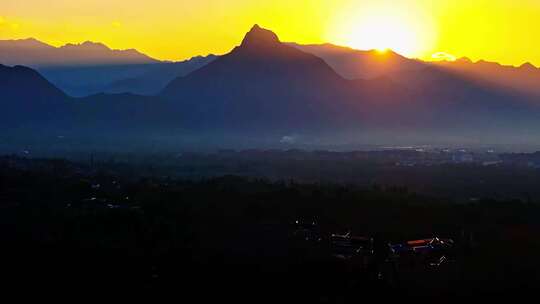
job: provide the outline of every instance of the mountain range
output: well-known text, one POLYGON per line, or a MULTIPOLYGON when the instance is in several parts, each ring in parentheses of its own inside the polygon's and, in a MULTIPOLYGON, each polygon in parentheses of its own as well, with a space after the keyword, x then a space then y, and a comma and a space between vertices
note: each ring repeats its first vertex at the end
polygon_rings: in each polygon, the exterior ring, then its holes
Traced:
POLYGON ((30 38, 31 39, 13 40, 6 40, 0 41, 0 61, 6 65, 23 65, 37 68, 67 66, 117 65, 138 64, 147 64, 158 63, 159 61, 137 51, 133 49, 125 50, 113 50, 103 44, 87 41, 80 44, 69 44, 59 47, 55 47, 37 40, 30 38))
POLYGON ((55 85, 67 93, 73 96, 81 97, 99 93, 129 93, 150 95, 158 93, 165 85, 176 77, 185 75, 215 59, 214 55, 195 57, 189 60, 178 62, 159 61, 139 52, 133 49, 125 50, 114 50, 103 44, 88 41, 80 44, 69 44, 59 47, 52 46, 34 39, 25 39, 21 40, 0 40, 0 63, 7 65, 22 65, 36 69, 55 85))
POLYGON ((147 64, 109 65, 87 66, 64 66, 56 67, 38 68, 38 71, 53 83, 71 96, 82 97, 100 93, 127 93, 147 95, 155 95, 161 90, 171 81, 177 77, 186 75, 210 62, 216 58, 213 54, 205 57, 200 56, 179 62, 162 62, 147 64))
MULTIPOLYGON (((294 43, 288 44, 301 50, 315 55, 325 60, 334 70, 346 79, 371 79, 379 77, 392 77, 396 74, 408 73, 412 74, 423 71, 426 67, 431 66, 439 68, 472 82, 481 83, 485 85, 491 84, 495 87, 501 87, 540 97, 540 69, 529 63, 516 67, 483 60, 474 62, 467 58, 461 58, 455 61, 423 61, 416 59, 409 59, 390 50, 382 52, 377 50, 363 51, 329 44, 311 45, 302 45, 294 43)), ((394 79, 399 81, 399 77, 394 79)))
MULTIPOLYGON (((100 93, 128 93, 148 95, 155 95, 176 77, 184 76, 216 59, 216 55, 200 56, 178 62, 160 61, 152 58, 133 49, 125 50, 113 50, 103 44, 88 41, 80 44, 70 44, 60 47, 55 47, 31 38, 20 40, 0 40, 0 63, 7 65, 23 65, 36 69, 59 88, 72 96, 80 97, 100 93)), ((497 87, 504 87, 535 96, 540 96, 540 69, 528 62, 519 67, 507 66, 482 60, 473 62, 467 58, 462 58, 455 61, 444 61, 428 62, 404 57, 390 50, 383 52, 375 50, 364 51, 330 44, 319 44, 303 45, 295 43, 285 43, 322 59, 341 76, 347 79, 372 79, 380 77, 391 77, 402 72, 414 73, 422 70, 427 66, 435 66, 473 82, 493 85, 497 87)))
POLYGON ((63 102, 68 98, 65 94, 50 83, 36 71, 22 66, 8 67, 0 64, 0 94, 1 92, 0 105, 2 108, 2 117, 1 124, 6 127, 13 127, 37 120, 53 118, 52 112, 56 109, 61 108, 63 102))
POLYGON ((540 97, 540 69, 529 63, 525 63, 518 67, 504 65, 494 62, 490 62, 482 60, 474 62, 467 58, 462 58, 452 62, 444 61, 431 63, 443 68, 448 71, 460 76, 471 81, 479 81, 496 86, 504 87, 516 90, 533 96, 537 98, 540 97))
POLYGON ((256 25, 247 33, 242 42, 229 53, 203 63, 198 69, 175 78, 153 97, 128 94, 99 94, 81 98, 69 97, 32 69, 19 67, 0 69, 0 79, 10 79, 12 85, 0 85, 3 107, 11 110, 0 115, 7 120, 5 139, 12 132, 19 139, 39 133, 38 142, 60 135, 65 140, 103 147, 105 138, 108 144, 125 147, 125 143, 156 144, 163 147, 196 146, 233 147, 246 146, 269 147, 299 145, 314 147, 362 144, 392 144, 423 143, 447 145, 476 144, 495 142, 540 144, 536 135, 539 131, 540 105, 534 97, 512 87, 499 85, 494 81, 471 79, 439 63, 426 63, 405 58, 393 53, 360 52, 330 45, 304 46, 281 42, 276 34, 256 25), (363 69, 363 79, 355 78, 345 62, 350 58, 359 69, 363 69), (378 56, 385 56, 390 63, 380 62, 378 56))
POLYGON ((288 43, 288 45, 321 58, 343 77, 347 79, 371 79, 384 76, 390 73, 401 71, 414 71, 419 70, 425 67, 425 63, 421 61, 407 58, 396 53, 390 50, 382 52, 377 50, 364 51, 335 45, 327 43, 325 44, 319 44, 303 45, 295 43, 288 43))

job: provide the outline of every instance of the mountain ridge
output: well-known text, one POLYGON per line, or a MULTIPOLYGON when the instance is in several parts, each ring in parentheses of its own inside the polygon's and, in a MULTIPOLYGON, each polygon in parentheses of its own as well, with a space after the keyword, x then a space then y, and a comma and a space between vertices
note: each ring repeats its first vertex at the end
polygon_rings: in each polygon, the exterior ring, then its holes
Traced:
MULTIPOLYGON (((449 144, 498 140, 510 143, 524 140, 540 144, 536 136, 539 129, 540 108, 519 94, 472 81, 437 65, 424 65, 416 71, 401 70, 370 79, 347 79, 340 75, 322 58, 281 42, 276 34, 254 25, 237 47, 197 69, 173 80, 156 96, 143 96, 128 94, 101 94, 75 99, 50 94, 50 101, 58 97, 62 102, 48 103, 56 120, 47 119, 39 120, 42 113, 31 108, 19 108, 21 120, 32 121, 26 127, 30 134, 37 130, 43 135, 49 129, 56 133, 60 130, 81 141, 86 140, 98 145, 106 136, 114 146, 129 139, 144 144, 165 142, 174 146, 181 142, 230 147, 235 145, 264 147, 288 144, 319 144, 368 143, 373 144, 440 143, 449 144)), ((4 98, 4 106, 18 105, 21 97, 32 91, 33 83, 22 80, 10 98, 4 98)), ((18 122, 15 110, 9 118, 18 122)))
POLYGON ((394 74, 408 72, 412 74, 419 73, 429 66, 441 68, 448 72, 477 83, 489 84, 493 87, 502 87, 535 97, 540 97, 540 69, 532 64, 527 62, 518 67, 484 60, 473 61, 466 57, 459 58, 454 61, 423 61, 415 59, 410 59, 391 51, 382 52, 374 51, 362 51, 327 43, 323 44, 302 45, 294 43, 287 43, 306 52, 314 54, 325 60, 334 70, 347 79, 369 79, 387 76, 395 79, 394 74))
POLYGON ((212 128, 212 125, 233 126, 240 129, 250 121, 262 128, 272 125, 278 128, 291 128, 300 121, 300 117, 306 118, 306 123, 311 121, 305 117, 328 117, 328 110, 335 114, 336 110, 332 102, 326 103, 322 101, 329 92, 318 92, 320 87, 334 86, 336 92, 342 90, 346 82, 320 58, 281 43, 275 34, 256 25, 246 35, 239 46, 235 47, 230 53, 221 56, 213 62, 186 76, 178 78, 169 84, 162 92, 160 96, 173 100, 191 109, 202 117, 210 106, 213 111, 206 113, 213 118, 205 117, 207 127, 212 128), (306 83, 320 83, 307 91, 306 83))
MULTIPOLYGON (((33 38, 13 40, 0 40, 0 63, 11 65, 22 65, 36 68, 56 85, 75 96, 84 96, 101 92, 128 92, 142 94, 155 94, 171 80, 178 76, 183 76, 193 70, 181 68, 179 64, 189 62, 189 60, 179 62, 157 61, 134 49, 114 50, 102 43, 88 41, 80 43, 69 43, 63 46, 56 48, 33 38), (31 45, 33 49, 60 50, 84 50, 83 54, 90 50, 99 50, 107 52, 122 52, 132 58, 139 56, 144 56, 152 61, 141 60, 137 61, 130 60, 113 63, 109 61, 95 59, 90 63, 75 62, 67 60, 60 63, 52 61, 44 64, 28 64, 32 57, 18 51, 15 53, 25 58, 17 60, 2 60, 2 53, 7 53, 1 51, 4 43, 17 43, 25 45, 31 45), (167 71, 174 70, 173 66, 162 68, 169 77, 157 80, 157 68, 149 68, 155 64, 170 64, 178 67, 179 72, 175 74, 167 71), (82 74, 83 69, 90 69, 94 70, 103 64, 101 76, 96 76, 94 72, 88 74, 88 79, 83 79, 76 81, 82 74), (121 68, 124 72, 118 73, 109 68, 120 65, 126 65, 121 68), (102 81, 91 85, 84 82, 92 82, 109 76, 109 81, 102 81), (155 75, 145 80, 143 75, 155 75), (144 86, 143 81, 153 84, 144 86), (142 65, 149 65, 148 69, 142 65)), ((390 50, 383 52, 374 50, 364 51, 329 43, 319 44, 299 44, 290 42, 285 44, 314 55, 322 59, 341 76, 347 79, 371 79, 407 71, 415 73, 429 65, 441 67, 468 79, 485 83, 492 83, 496 86, 503 86, 536 96, 540 96, 540 69, 529 63, 525 63, 518 67, 481 60, 474 62, 465 57, 460 58, 455 61, 423 61, 404 57, 390 50)), ((267 31, 265 44, 281 43, 278 36, 273 32, 267 31)), ((255 25, 250 31, 265 32, 259 25, 255 25)), ((250 32, 243 38, 249 40, 250 32)))
MULTIPOLYGON (((275 132, 292 132, 306 121, 302 128, 308 133, 331 134, 334 129, 342 133, 373 134, 382 130, 388 134, 404 132, 426 139, 438 134, 451 138, 459 135, 479 137, 482 131, 494 133, 517 124, 512 119, 523 118, 522 124, 533 124, 538 117, 538 109, 523 96, 516 93, 478 83, 448 72, 437 66, 411 60, 391 52, 385 54, 410 65, 411 69, 391 70, 375 78, 350 80, 336 72, 325 59, 291 45, 282 43, 273 35, 255 25, 248 33, 241 44, 215 61, 185 77, 177 78, 160 95, 195 111, 194 117, 204 117, 209 120, 206 127, 224 129, 234 125, 238 131, 249 125, 251 129, 273 126, 275 132)), ((344 50, 356 54, 356 50, 344 50)), ((519 132, 528 132, 526 127, 519 132)))
POLYGON ((0 63, 7 65, 22 65, 35 68, 55 66, 72 66, 97 65, 101 64, 105 65, 118 64, 140 64, 157 63, 159 61, 134 49, 117 50, 109 47, 102 43, 87 41, 80 43, 69 43, 59 47, 53 46, 33 38, 9 40, 0 40, 0 63))
POLYGON ((60 47, 55 47, 33 38, 28 39, 8 40, 0 40, 0 62, 9 66, 20 65, 31 67, 37 70, 56 86, 60 88, 71 96, 82 97, 102 92, 116 93, 127 92, 149 95, 156 94, 170 81, 176 77, 185 75, 194 70, 213 60, 216 56, 196 57, 180 62, 159 61, 139 52, 135 49, 115 50, 102 43, 88 41, 80 43, 69 43, 60 47))

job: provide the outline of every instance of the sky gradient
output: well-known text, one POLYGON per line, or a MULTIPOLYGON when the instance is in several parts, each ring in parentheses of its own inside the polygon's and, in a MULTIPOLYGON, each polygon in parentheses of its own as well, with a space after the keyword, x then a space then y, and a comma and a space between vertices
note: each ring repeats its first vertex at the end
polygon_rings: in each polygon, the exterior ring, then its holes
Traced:
POLYGON ((179 60, 198 55, 226 53, 239 43, 245 33, 255 23, 275 31, 283 41, 292 41, 302 43, 316 43, 329 42, 361 49, 378 49, 391 48, 407 56, 428 59, 435 53, 447 53, 457 57, 466 56, 474 60, 483 59, 507 64, 518 65, 528 61, 540 67, 540 0, 534 0, 440 0, 436 1, 412 0, 326 0, 278 0, 268 1, 246 0, 202 0, 194 1, 172 0, 23 0, 1 0, 0 5, 0 39, 16 39, 32 37, 56 46, 90 40, 104 43, 115 49, 135 48, 157 59, 179 60))

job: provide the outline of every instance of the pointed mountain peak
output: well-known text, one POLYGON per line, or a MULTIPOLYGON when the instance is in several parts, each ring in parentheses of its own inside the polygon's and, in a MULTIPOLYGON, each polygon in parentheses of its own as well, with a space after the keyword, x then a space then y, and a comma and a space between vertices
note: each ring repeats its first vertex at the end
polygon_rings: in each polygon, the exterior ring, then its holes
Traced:
POLYGON ((537 69, 536 66, 535 66, 529 62, 523 64, 519 67, 522 69, 531 70, 535 70, 537 69))
POLYGON ((251 29, 245 36, 242 42, 242 47, 259 46, 273 45, 281 42, 278 37, 274 32, 269 30, 262 28, 256 24, 251 29))

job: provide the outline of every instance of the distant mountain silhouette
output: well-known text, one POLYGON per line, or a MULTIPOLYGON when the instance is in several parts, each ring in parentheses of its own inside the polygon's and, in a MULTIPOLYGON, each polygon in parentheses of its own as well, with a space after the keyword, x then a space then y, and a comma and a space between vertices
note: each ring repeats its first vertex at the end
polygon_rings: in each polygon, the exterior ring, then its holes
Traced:
POLYGON ((365 51, 329 44, 321 44, 303 45, 295 43, 288 43, 288 44, 305 52, 313 54, 323 59, 338 73, 343 77, 349 79, 371 79, 380 77, 392 72, 403 71, 413 71, 421 69, 425 67, 424 63, 421 61, 409 59, 390 50, 383 52, 375 50, 365 51))
MULTIPOLYGON (((513 132, 517 136, 526 136, 538 117, 538 108, 531 107, 524 96, 500 88, 496 89, 478 84, 433 66, 404 58, 392 52, 385 54, 401 68, 383 65, 371 64, 371 80, 348 80, 338 74, 324 61, 312 54, 301 51, 299 46, 281 43, 275 34, 255 25, 245 37, 241 45, 204 67, 187 76, 176 79, 162 92, 162 96, 174 101, 178 107, 190 110, 193 123, 199 128, 250 132, 260 129, 285 134, 291 133, 334 134, 335 138, 341 134, 373 140, 393 138, 442 141, 460 138, 493 138, 506 132, 505 136, 512 135, 509 130, 520 125, 522 133, 513 132)), ((359 52, 328 46, 316 47, 318 54, 345 54, 368 68, 370 60, 380 54, 359 52)))
POLYGON ((204 66, 217 58, 215 55, 209 55, 207 56, 197 56, 185 61, 157 64, 145 67, 145 72, 141 75, 115 81, 106 86, 103 91, 107 93, 131 93, 147 95, 154 95, 159 93, 169 83, 176 78, 184 76, 204 66))
POLYGON ((258 127, 278 133, 292 131, 298 128, 318 128, 347 122, 339 117, 348 115, 345 105, 351 96, 347 96, 351 91, 351 84, 338 75, 320 58, 282 43, 274 33, 255 25, 246 35, 241 45, 207 65, 185 77, 180 77, 167 86, 161 95, 176 102, 177 106, 188 110, 192 113, 191 118, 198 123, 200 128, 211 129, 217 127, 240 131, 253 131, 258 127), (348 98, 340 98, 341 94, 348 98))
POLYGON ((133 49, 125 50, 113 50, 103 44, 88 41, 81 44, 68 44, 61 47, 56 47, 46 44, 35 39, 25 39, 23 40, 0 40, 0 63, 7 65, 22 65, 37 68, 65 66, 119 65, 134 64, 146 64, 157 63, 158 61, 133 49))
POLYGON ((362 51, 330 44, 312 45, 301 45, 293 43, 288 43, 294 47, 319 56, 341 75, 346 78, 353 79, 375 79, 385 78, 408 89, 414 96, 415 106, 428 100, 437 101, 436 104, 426 105, 416 111, 428 111, 429 115, 422 120, 434 117, 435 109, 442 107, 447 109, 439 112, 446 113, 446 117, 437 118, 438 122, 449 117, 459 117, 465 121, 470 120, 477 116, 477 120, 507 111, 506 116, 510 117, 516 111, 522 113, 528 109, 524 103, 531 102, 531 98, 525 95, 535 91, 540 92, 540 87, 534 84, 540 83, 540 70, 529 64, 517 68, 481 61, 475 64, 465 59, 454 62, 426 62, 414 59, 409 59, 390 50, 383 52, 375 51, 362 51))
POLYGON ((175 130, 178 125, 178 115, 167 110, 167 104, 156 97, 147 97, 130 94, 100 94, 82 98, 71 98, 58 89, 33 69, 21 66, 9 67, 0 65, 0 126, 3 131, 0 135, 1 143, 9 142, 40 143, 46 149, 49 144, 63 142, 69 141, 72 150, 74 146, 87 147, 91 144, 101 149, 110 144, 137 140, 141 141, 150 140, 152 136, 163 136, 175 130))
POLYGON ((511 88, 522 92, 530 94, 536 97, 540 97, 540 69, 529 63, 525 63, 519 67, 501 65, 501 64, 481 60, 476 63, 467 58, 462 58, 452 62, 445 61, 430 63, 469 80, 493 85, 495 86, 511 88))
POLYGON ((64 93, 55 87, 38 73, 34 70, 22 66, 8 67, 0 64, 0 105, 1 109, 0 120, 0 124, 6 127, 19 127, 29 123, 36 119, 53 119, 57 109, 64 105, 68 98, 64 93))
POLYGON ((17 66, 11 67, 0 65, 0 93, 7 99, 2 99, 5 101, 17 97, 21 102, 30 102, 35 103, 42 102, 45 100, 60 100, 66 98, 66 95, 60 90, 55 87, 47 80, 34 70, 23 66, 17 66))
MULTIPOLYGON (((21 140, 29 137, 49 148, 58 145, 80 149, 123 149, 131 143, 149 149, 155 146, 174 150, 180 147, 268 147, 300 145, 313 147, 360 144, 487 144, 495 142, 540 144, 539 133, 540 106, 519 91, 480 81, 474 81, 437 64, 422 64, 409 69, 378 69, 385 74, 368 79, 347 79, 335 72, 325 60, 280 41, 277 34, 255 25, 246 35, 240 45, 227 54, 216 58, 195 58, 193 63, 202 67, 172 81, 156 96, 142 96, 131 94, 97 94, 82 98, 68 97, 32 69, 20 67, 9 68, 4 66, 0 69, 0 92, 2 125, 6 131, 0 137, 21 140)), ((406 58, 395 57, 402 65, 407 66, 406 58)), ((144 80, 134 80, 133 85, 144 85, 144 80)), ((170 77, 179 71, 172 67, 170 77)), ((521 68, 534 71, 533 67, 525 66, 521 68)))
POLYGON ((166 86, 171 81, 177 77, 186 75, 210 62, 216 58, 213 54, 205 57, 195 57, 191 59, 180 62, 162 62, 151 64, 115 65, 110 65, 62 67, 53 67, 38 69, 44 76, 56 85, 72 96, 82 97, 102 93, 126 93, 150 95, 156 94, 166 86))
POLYGON ((441 68, 447 72, 471 82, 484 86, 490 86, 496 89, 506 88, 533 95, 540 96, 540 69, 529 63, 524 64, 519 67, 507 66, 496 63, 481 60, 475 63, 466 57, 453 62, 449 61, 430 62, 407 58, 392 51, 380 52, 375 50, 365 51, 330 44, 310 45, 303 45, 289 42, 289 45, 322 58, 337 72, 346 79, 371 79, 384 76, 389 77, 397 73, 415 73, 423 70, 428 66, 433 66, 441 68))
POLYGON ((38 70, 50 81, 70 95, 80 97, 91 95, 103 92, 110 93, 130 93, 150 95, 156 94, 176 77, 183 76, 203 66, 214 59, 214 55, 196 57, 180 62, 158 61, 135 50, 113 50, 101 43, 85 42, 81 44, 70 44, 57 48, 34 39, 26 39, 24 40, 0 40, 0 63, 8 65, 24 65, 38 70))

